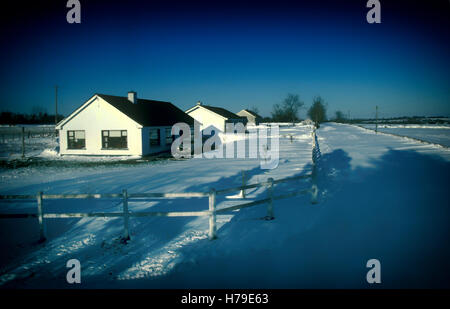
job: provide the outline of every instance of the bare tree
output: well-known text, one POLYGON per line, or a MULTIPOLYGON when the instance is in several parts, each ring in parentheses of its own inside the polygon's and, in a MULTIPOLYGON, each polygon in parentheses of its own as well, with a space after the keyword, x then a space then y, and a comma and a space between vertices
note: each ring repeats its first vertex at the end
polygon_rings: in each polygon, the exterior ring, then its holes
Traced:
POLYGON ((304 106, 304 103, 300 100, 298 95, 288 94, 287 96, 281 104, 276 104, 273 106, 272 117, 274 121, 285 122, 290 122, 294 123, 299 120, 298 115, 299 110, 304 106))
POLYGON ((308 111, 308 115, 315 124, 317 128, 319 127, 322 122, 326 121, 326 105, 327 105, 324 100, 319 96, 317 96, 313 98, 313 103, 309 110, 308 111))
POLYGON ((249 111, 254 113, 255 114, 259 114, 259 110, 258 107, 254 106, 252 106, 249 110, 249 111))
POLYGON ((40 116, 47 113, 46 107, 45 109, 44 107, 37 105, 36 105, 32 107, 32 115, 40 116))
POLYGON ((345 116, 343 112, 339 110, 335 112, 335 121, 338 122, 344 122, 345 120, 345 116))

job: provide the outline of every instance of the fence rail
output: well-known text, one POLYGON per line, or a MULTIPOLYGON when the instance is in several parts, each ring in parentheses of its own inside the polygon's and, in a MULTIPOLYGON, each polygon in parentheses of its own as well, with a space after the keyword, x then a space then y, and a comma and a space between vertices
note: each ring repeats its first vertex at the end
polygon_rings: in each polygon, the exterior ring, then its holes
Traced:
POLYGON ((270 177, 267 181, 251 184, 245 184, 245 180, 244 171, 242 177, 243 185, 236 187, 217 190, 212 189, 208 192, 157 193, 128 193, 125 189, 120 193, 94 194, 46 194, 39 192, 35 195, 0 195, 0 200, 37 200, 37 213, 32 213, 0 214, 0 219, 27 218, 37 218, 39 223, 40 237, 39 241, 42 242, 46 240, 46 227, 44 219, 65 218, 101 217, 108 218, 124 218, 124 230, 122 239, 125 241, 130 240, 128 222, 130 217, 192 217, 209 216, 209 238, 214 239, 217 237, 216 232, 216 215, 220 215, 241 209, 251 207, 258 205, 267 204, 267 214, 265 219, 270 220, 274 219, 273 201, 310 193, 311 195, 311 203, 317 203, 317 198, 318 190, 316 182, 316 162, 320 153, 318 146, 315 128, 312 133, 313 144, 312 159, 312 172, 308 174, 284 178, 275 180, 270 177), (128 200, 135 198, 204 198, 208 197, 209 210, 199 211, 175 212, 130 212, 128 208, 128 200), (108 198, 122 199, 122 212, 61 213, 48 213, 44 211, 44 201, 51 199, 101 199, 108 198), (232 192, 240 191, 242 199, 245 199, 245 190, 262 187, 267 187, 267 198, 244 203, 237 205, 217 209, 216 204, 216 196, 232 192), (274 195, 274 185, 297 180, 311 179, 312 185, 310 189, 306 189, 298 190, 280 195, 274 195))
MULTIPOLYGON (((20 151, 22 159, 25 158, 26 152, 26 148, 32 148, 37 143, 32 139, 39 138, 57 138, 57 132, 54 126, 41 127, 33 126, 13 126, 11 127, 0 127, 0 144, 5 148, 7 153, 13 154, 14 153, 18 153, 18 151, 14 146, 13 148, 7 147, 10 143, 16 140, 21 142, 21 149, 20 151)), ((37 142, 39 145, 39 140, 37 142)))
POLYGON ((4 142, 9 140, 20 139, 22 138, 22 134, 24 134, 25 138, 50 137, 55 137, 56 134, 55 127, 50 125, 48 126, 24 125, 26 126, 14 126, 6 127, 4 126, 0 127, 0 142, 4 142))

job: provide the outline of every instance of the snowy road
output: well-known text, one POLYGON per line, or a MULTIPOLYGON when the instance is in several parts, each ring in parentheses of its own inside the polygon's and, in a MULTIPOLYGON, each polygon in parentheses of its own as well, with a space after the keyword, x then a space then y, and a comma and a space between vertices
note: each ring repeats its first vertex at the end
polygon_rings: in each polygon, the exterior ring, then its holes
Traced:
MULTIPOLYGON (((315 287, 368 287, 365 277, 367 259, 378 258, 382 265, 383 287, 449 287, 449 233, 450 211, 448 201, 448 182, 450 154, 449 150, 391 136, 381 135, 354 126, 326 124, 317 131, 322 154, 319 169, 319 205, 311 205, 307 196, 275 201, 274 206, 276 220, 270 221, 260 220, 265 214, 265 206, 245 209, 232 216, 219 217, 218 240, 206 240, 208 225, 207 218, 144 218, 130 220, 131 242, 125 246, 117 242, 122 230, 122 221, 109 219, 55 220, 48 225, 50 239, 46 245, 32 244, 37 238, 37 225, 28 221, 9 223, 1 221, 2 255, 0 283, 4 287, 67 287, 65 262, 73 257, 79 259, 82 266, 82 287, 218 288, 223 287, 286 288, 315 287)), ((280 132, 280 165, 274 170, 260 170, 258 160, 238 159, 196 159, 151 165, 94 169, 31 170, 9 170, 1 172, 2 194, 34 193, 40 190, 50 193, 70 193, 120 192, 124 187, 130 192, 173 192, 206 191, 213 187, 217 189, 240 185, 242 170, 246 170, 251 184, 272 177, 276 179, 309 172, 311 161, 310 127, 283 128, 280 132), (294 133, 293 144, 287 137, 294 133)), ((205 199, 136 202, 130 204, 130 210, 203 210, 208 207, 205 199)), ((52 210, 114 209, 121 206, 113 201, 67 202, 46 205, 52 210)), ((248 199, 265 197, 264 188, 248 192, 248 199)), ((2 209, 8 211, 14 208, 26 209, 34 205, 2 204, 2 209)), ((218 200, 220 208, 240 201, 223 197, 218 200)), ((288 190, 302 183, 280 185, 279 190, 288 190)))

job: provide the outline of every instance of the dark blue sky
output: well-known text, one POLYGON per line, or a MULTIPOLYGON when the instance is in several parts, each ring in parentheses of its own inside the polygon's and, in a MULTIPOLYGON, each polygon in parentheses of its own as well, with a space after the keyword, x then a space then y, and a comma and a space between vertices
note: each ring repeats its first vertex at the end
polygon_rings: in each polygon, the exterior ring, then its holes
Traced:
POLYGON ((271 2, 231 1, 155 1, 151 2, 127 1, 122 2, 81 0, 81 24, 67 24, 65 0, 61 0, 42 6, 42 2, 20 3, 5 13, 1 23, 2 46, 0 62, 1 110, 30 113, 34 106, 41 106, 53 113, 54 85, 59 84, 60 111, 66 115, 96 92, 123 96, 132 88, 142 98, 170 101, 185 110, 200 100, 206 104, 224 107, 236 112, 243 108, 257 106, 263 116, 269 116, 273 104, 281 102, 288 93, 297 93, 308 107, 315 95, 321 95, 329 105, 329 115, 340 109, 353 117, 374 117, 375 105, 379 105, 381 117, 407 115, 450 115, 449 37, 450 1, 381 1, 382 24, 366 23, 366 1, 275 1, 271 2))

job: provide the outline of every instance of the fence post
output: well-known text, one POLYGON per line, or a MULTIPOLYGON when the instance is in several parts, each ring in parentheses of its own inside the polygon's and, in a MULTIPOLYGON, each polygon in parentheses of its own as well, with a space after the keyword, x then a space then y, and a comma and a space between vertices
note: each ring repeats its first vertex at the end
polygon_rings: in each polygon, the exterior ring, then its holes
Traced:
POLYGON ((216 193, 215 189, 211 189, 209 193, 209 209, 210 213, 209 222, 209 239, 212 240, 217 238, 216 231, 216 193))
POLYGON ((312 138, 312 146, 313 150, 315 149, 316 145, 316 131, 315 133, 316 128, 314 126, 312 133, 311 132, 312 138))
POLYGON ((22 159, 25 158, 25 131, 24 129, 26 128, 22 127, 21 128, 22 145, 22 159))
POLYGON ((317 199, 318 193, 317 182, 316 173, 317 175, 316 166, 316 129, 314 126, 312 134, 313 141, 312 156, 312 169, 311 178, 312 182, 311 193, 311 203, 313 204, 317 204, 317 199))
MULTIPOLYGON (((245 174, 245 170, 242 170, 242 186, 245 186, 246 185, 245 174)), ((245 191, 245 189, 242 189, 241 192, 241 196, 244 200, 246 198, 245 191)))
POLYGON ((274 219, 273 206, 273 178, 269 178, 268 181, 269 182, 267 190, 268 197, 269 199, 267 207, 267 216, 264 218, 267 220, 272 220, 274 219))
POLYGON ((122 242, 126 243, 129 239, 130 241, 129 230, 129 220, 128 201, 128 196, 126 188, 125 190, 124 188, 122 193, 123 199, 123 203, 124 223, 124 234, 122 240, 122 242))
POLYGON ((38 205, 37 211, 39 226, 40 235, 39 242, 40 243, 44 242, 46 239, 46 228, 44 220, 43 201, 43 195, 42 191, 39 191, 37 195, 37 207, 38 205))

